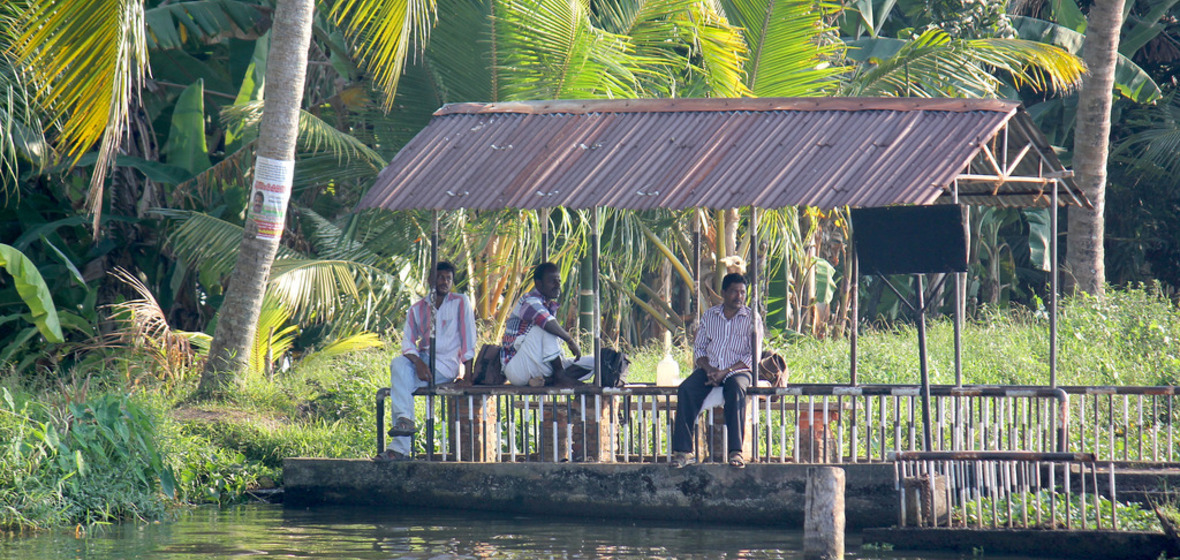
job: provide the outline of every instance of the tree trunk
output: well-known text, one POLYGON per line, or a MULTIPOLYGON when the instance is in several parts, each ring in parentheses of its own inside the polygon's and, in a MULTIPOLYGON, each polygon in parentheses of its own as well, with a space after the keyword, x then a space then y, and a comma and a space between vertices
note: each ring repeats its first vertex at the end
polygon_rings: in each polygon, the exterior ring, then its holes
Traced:
POLYGON ((1079 93, 1075 134, 1073 163, 1076 183, 1093 204, 1093 210, 1070 206, 1068 216, 1068 261, 1075 288, 1097 296, 1103 295, 1105 280, 1104 251, 1104 208, 1115 67, 1117 59, 1124 0, 1098 0, 1091 6, 1083 49, 1083 59, 1087 67, 1079 93))
POLYGON ((266 231, 259 227, 264 214, 251 208, 236 262, 219 315, 216 331, 198 389, 198 395, 207 399, 223 396, 229 386, 246 367, 256 333, 257 323, 272 264, 278 249, 291 188, 290 172, 293 168, 295 145, 310 43, 314 5, 313 0, 279 0, 275 11, 265 82, 264 113, 261 121, 257 152, 258 163, 254 178, 256 190, 264 179, 272 179, 267 186, 275 189, 267 193, 267 210, 277 215, 278 231, 266 231))

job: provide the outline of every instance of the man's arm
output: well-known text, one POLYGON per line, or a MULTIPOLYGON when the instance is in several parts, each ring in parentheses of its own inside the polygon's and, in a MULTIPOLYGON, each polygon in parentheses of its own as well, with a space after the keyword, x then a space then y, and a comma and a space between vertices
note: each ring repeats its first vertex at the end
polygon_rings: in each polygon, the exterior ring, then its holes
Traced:
POLYGON ((411 361, 415 368, 416 376, 423 381, 430 381, 430 370, 428 365, 421 358, 418 353, 417 341, 424 334, 423 325, 419 324, 418 315, 415 311, 416 304, 411 306, 407 312, 406 319, 403 331, 402 346, 403 355, 411 361))
POLYGON ((566 342, 575 359, 580 358, 582 354, 580 349, 574 338, 560 325, 556 319, 550 318, 543 326, 545 331, 558 337, 566 342))

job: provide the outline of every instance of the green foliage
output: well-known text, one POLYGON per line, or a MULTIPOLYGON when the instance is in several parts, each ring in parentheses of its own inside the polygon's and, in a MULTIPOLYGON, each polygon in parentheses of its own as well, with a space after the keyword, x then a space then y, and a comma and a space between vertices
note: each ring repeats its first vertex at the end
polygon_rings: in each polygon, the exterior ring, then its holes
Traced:
MULTIPOLYGON (((1110 291, 1102 302, 1083 295, 1062 300, 1059 318, 1059 385, 1168 385, 1180 379, 1180 310, 1153 287, 1110 291)), ((1048 317, 1043 310, 985 308, 962 332, 964 384, 1046 384, 1048 380, 1048 317)), ((861 383, 917 383, 919 370, 916 329, 908 324, 890 328, 862 329, 858 344, 858 374, 861 383)), ((849 374, 847 339, 817 339, 803 337, 768 341, 787 358, 792 383, 847 383, 849 374)), ((954 384, 953 323, 946 317, 928 323, 931 383, 954 384)))
POLYGON ((14 394, 6 388, 0 388, 0 441, 6 442, 0 452, 0 529, 35 529, 64 524, 95 524, 127 519, 154 519, 162 516, 170 503, 167 496, 175 493, 175 477, 158 452, 151 415, 133 400, 123 395, 113 394, 98 395, 81 402, 71 402, 55 407, 30 401, 28 395, 14 394))
POLYGON ((1085 495, 1085 504, 1082 495, 1068 495, 1041 491, 1033 493, 1017 493, 998 498, 985 497, 968 501, 960 516, 953 523, 964 523, 969 527, 992 527, 1023 526, 1025 522, 1035 525, 1040 517, 1040 527, 1048 528, 1053 520, 1058 527, 1064 527, 1068 517, 1074 529, 1081 527, 1083 515, 1089 528, 1100 526, 1110 530, 1112 517, 1116 521, 1120 530, 1160 532, 1161 526, 1154 512, 1137 503, 1118 502, 1117 506, 1107 498, 1090 494, 1085 495), (1051 502, 1055 502, 1056 517, 1050 518, 1051 502))
MULTIPOLYGON (((31 312, 30 322, 34 324, 46 339, 52 342, 62 342, 63 337, 59 320, 49 289, 37 268, 22 252, 7 244, 0 244, 0 265, 11 275, 15 282, 15 288, 20 297, 31 312)), ((0 319, 0 323, 8 321, 6 319, 0 319)))

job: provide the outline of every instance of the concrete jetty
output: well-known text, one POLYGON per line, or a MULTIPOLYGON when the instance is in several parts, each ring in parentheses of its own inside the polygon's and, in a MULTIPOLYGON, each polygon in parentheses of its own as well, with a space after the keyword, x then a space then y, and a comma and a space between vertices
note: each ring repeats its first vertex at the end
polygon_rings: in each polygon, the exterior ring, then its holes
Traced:
MULTIPOLYGON (((803 528, 807 470, 811 465, 754 463, 741 470, 720 464, 697 464, 679 470, 663 464, 553 463, 515 463, 379 462, 351 459, 288 458, 284 462, 285 503, 290 507, 325 505, 357 505, 403 507, 428 507, 569 516, 721 522, 803 528)), ((896 524, 899 508, 892 464, 845 464, 847 527, 854 529, 896 524)))

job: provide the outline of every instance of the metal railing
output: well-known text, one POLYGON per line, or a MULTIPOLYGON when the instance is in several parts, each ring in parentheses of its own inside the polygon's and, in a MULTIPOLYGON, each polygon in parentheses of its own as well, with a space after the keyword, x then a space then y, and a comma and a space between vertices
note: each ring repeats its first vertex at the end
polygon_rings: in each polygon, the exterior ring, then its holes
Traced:
POLYGON ((976 528, 1119 529, 1114 465, 1106 462, 1102 473, 1093 453, 977 452, 901 452, 893 454, 896 489, 900 492, 899 526, 976 528), (1100 477, 1106 479, 1105 497, 1099 487, 1100 477))

